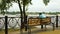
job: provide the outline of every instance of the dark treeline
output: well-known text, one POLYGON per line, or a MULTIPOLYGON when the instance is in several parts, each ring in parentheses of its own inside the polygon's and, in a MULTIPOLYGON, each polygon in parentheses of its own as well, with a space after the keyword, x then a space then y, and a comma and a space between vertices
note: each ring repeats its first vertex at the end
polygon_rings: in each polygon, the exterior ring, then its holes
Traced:
MULTIPOLYGON (((60 12, 26 12, 26 14, 37 14, 41 13, 48 14, 52 14, 57 15, 55 14, 60 14, 60 12)), ((20 12, 16 11, 18 12, 5 12, 5 14, 10 14, 15 15, 16 14, 20 14, 20 12)), ((3 13, 2 12, 2 14, 3 14, 3 13)))
POLYGON ((54 14, 52 15, 60 14, 60 12, 27 12, 27 14, 37 14, 41 13, 48 14, 54 14))
POLYGON ((1 12, 0 14, 12 14, 12 15, 16 14, 20 14, 20 12, 10 12, 6 11, 8 12, 1 12))

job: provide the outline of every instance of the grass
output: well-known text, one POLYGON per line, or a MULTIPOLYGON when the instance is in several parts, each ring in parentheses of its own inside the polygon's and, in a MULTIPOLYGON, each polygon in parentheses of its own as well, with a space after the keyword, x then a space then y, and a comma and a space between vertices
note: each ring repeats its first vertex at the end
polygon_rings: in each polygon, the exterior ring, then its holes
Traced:
MULTIPOLYGON (((38 28, 34 27, 31 28, 32 34, 60 34, 60 27, 59 29, 55 29, 53 32, 53 30, 48 28, 46 31, 43 29, 38 28)), ((20 29, 14 29, 10 28, 9 30, 8 28, 8 34, 20 34, 20 29)), ((3 29, 2 31, 1 29, 0 34, 5 34, 3 29)), ((26 33, 23 28, 24 34, 26 33)))
MULTIPOLYGON (((17 34, 14 32, 19 32, 19 29, 8 29, 8 34, 14 34, 12 33, 17 34)), ((3 28, 1 31, 0 29, 0 34, 5 34, 5 30, 3 28)))
MULTIPOLYGON (((8 34, 19 34, 20 33, 20 29, 17 28, 14 29, 13 28, 8 29, 8 34)), ((0 30, 0 34, 5 34, 5 30, 4 29, 0 30)), ((31 27, 32 29, 36 27, 31 27)), ((23 29, 24 30, 24 29, 23 29)), ((25 32, 25 31, 24 32, 25 32)))
POLYGON ((36 33, 38 34, 60 34, 60 30, 56 30, 55 31, 51 31, 41 32, 36 33))

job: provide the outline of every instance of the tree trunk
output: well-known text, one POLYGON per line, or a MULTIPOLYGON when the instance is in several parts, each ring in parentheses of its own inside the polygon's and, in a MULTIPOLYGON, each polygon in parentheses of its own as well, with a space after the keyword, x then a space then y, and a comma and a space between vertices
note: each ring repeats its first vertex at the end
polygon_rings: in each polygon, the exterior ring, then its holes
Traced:
POLYGON ((24 26, 22 25, 24 25, 23 20, 23 16, 22 9, 20 4, 20 0, 18 0, 18 4, 20 9, 21 15, 21 30, 24 26))
POLYGON ((24 20, 24 24, 25 22, 25 15, 26 17, 25 9, 25 5, 23 3, 23 10, 24 20))
POLYGON ((27 17, 25 9, 25 5, 23 1, 23 8, 24 20, 25 27, 25 31, 27 31, 27 17))

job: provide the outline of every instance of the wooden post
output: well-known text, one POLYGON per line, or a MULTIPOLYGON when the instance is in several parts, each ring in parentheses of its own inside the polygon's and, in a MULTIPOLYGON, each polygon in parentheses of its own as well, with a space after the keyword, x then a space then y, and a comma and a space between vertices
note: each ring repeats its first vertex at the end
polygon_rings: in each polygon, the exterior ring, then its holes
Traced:
POLYGON ((8 34, 8 24, 7 26, 8 22, 7 24, 8 18, 8 16, 5 16, 5 34, 8 34))
POLYGON ((58 29, 58 15, 56 15, 56 26, 58 29))

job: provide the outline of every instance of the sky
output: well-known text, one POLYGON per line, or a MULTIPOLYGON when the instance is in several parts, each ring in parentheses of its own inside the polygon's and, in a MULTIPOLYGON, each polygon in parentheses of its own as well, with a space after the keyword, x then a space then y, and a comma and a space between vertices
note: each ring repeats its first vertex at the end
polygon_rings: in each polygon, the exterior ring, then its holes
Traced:
MULTIPOLYGON (((50 1, 46 7, 45 4, 44 5, 43 0, 32 0, 32 5, 29 5, 28 8, 27 13, 28 11, 31 12, 59 12, 60 10, 60 0, 50 0, 50 1)), ((9 11, 11 12, 12 11, 19 11, 19 7, 17 3, 13 3, 13 5, 14 6, 10 7, 9 11)))

